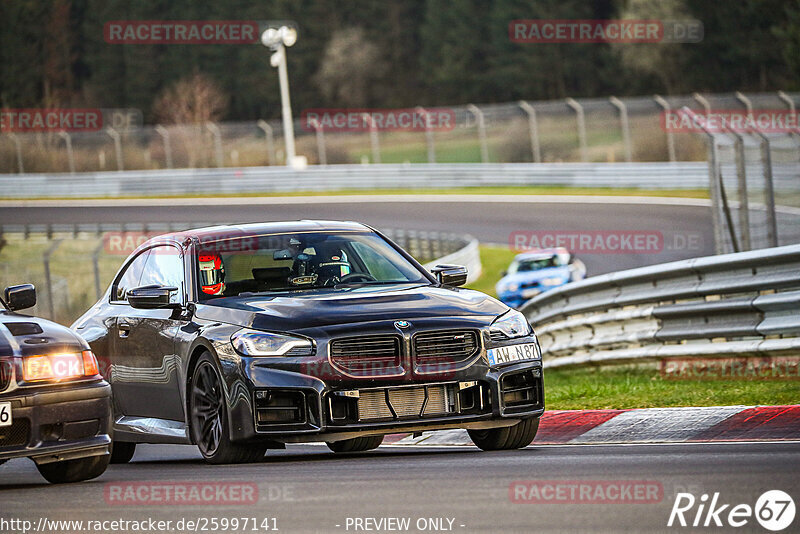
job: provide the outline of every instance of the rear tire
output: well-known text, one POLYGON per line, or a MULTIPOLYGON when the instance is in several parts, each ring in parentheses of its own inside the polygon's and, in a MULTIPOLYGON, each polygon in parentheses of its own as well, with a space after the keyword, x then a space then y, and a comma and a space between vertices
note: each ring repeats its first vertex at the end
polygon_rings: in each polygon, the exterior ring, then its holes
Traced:
POLYGON ((326 443, 330 450, 337 453, 356 452, 362 452, 374 449, 381 445, 384 436, 380 435, 378 436, 368 436, 355 438, 339 441, 326 443))
POLYGON ((209 352, 204 352, 200 357, 194 370, 189 394, 190 428, 192 437, 204 459, 211 464, 229 464, 254 462, 263 458, 268 445, 235 443, 230 440, 230 428, 221 377, 215 361, 209 352))
POLYGON ((61 461, 38 465, 37 468, 42 476, 49 482, 54 484, 78 482, 93 479, 101 475, 106 469, 110 460, 110 455, 106 454, 105 455, 61 461))
POLYGON ((534 439, 538 429, 539 423, 539 417, 525 419, 513 426, 494 429, 480 430, 468 430, 468 433, 474 444, 484 451, 499 450, 510 450, 523 448, 529 445, 534 439))
POLYGON ((124 464, 130 462, 130 461, 134 455, 136 447, 136 443, 130 442, 121 442, 115 441, 112 445, 110 463, 113 464, 124 464))

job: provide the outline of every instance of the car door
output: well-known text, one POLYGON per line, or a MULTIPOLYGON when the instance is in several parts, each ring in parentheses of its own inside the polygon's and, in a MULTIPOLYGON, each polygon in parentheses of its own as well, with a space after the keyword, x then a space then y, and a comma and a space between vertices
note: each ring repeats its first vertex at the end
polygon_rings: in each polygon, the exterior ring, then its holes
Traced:
POLYGON ((117 288, 119 310, 117 314, 112 349, 113 380, 112 384, 116 401, 123 415, 184 421, 184 413, 179 384, 179 356, 175 354, 175 338, 177 330, 186 322, 173 317, 173 311, 169 309, 144 310, 130 307, 123 291, 147 285, 170 286, 179 288, 170 296, 174 303, 185 304, 186 292, 182 250, 173 245, 162 245, 149 249, 143 264, 141 275, 136 286, 117 288))

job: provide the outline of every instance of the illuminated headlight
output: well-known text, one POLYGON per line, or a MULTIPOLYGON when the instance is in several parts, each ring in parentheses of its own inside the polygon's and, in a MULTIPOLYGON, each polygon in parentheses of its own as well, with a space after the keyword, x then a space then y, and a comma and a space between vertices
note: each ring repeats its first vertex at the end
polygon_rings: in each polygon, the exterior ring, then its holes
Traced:
POLYGON ((506 337, 511 338, 526 336, 531 333, 531 328, 527 320, 523 314, 515 310, 511 310, 497 318, 489 329, 502 332, 506 337))
POLYGON ((236 351, 241 354, 249 356, 265 356, 269 357, 288 356, 307 356, 313 354, 313 345, 310 340, 302 338, 273 333, 244 329, 232 335, 231 342, 236 351))
POLYGON ((540 284, 543 286, 553 286, 562 285, 566 281, 562 278, 556 277, 552 277, 550 278, 546 278, 541 280, 540 284))
POLYGON ((22 373, 24 381, 58 381, 95 376, 99 374, 97 359, 90 350, 74 353, 60 353, 45 355, 34 355, 23 357, 23 363, 22 373))

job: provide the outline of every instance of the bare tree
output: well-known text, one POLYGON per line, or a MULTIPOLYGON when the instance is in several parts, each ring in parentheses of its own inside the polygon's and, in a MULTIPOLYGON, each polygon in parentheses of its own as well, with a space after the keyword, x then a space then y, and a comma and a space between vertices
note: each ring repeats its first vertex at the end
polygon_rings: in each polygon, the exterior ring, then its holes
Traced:
POLYGON ((182 79, 166 89, 158 96, 153 105, 153 113, 159 124, 174 124, 170 135, 174 140, 173 149, 182 147, 188 159, 188 167, 211 164, 210 155, 214 153, 211 132, 204 126, 209 122, 214 122, 224 117, 227 107, 227 97, 213 80, 199 73, 182 79))
POLYGON ((182 79, 163 91, 155 101, 153 111, 156 119, 159 123, 170 124, 201 124, 210 121, 216 121, 223 117, 227 109, 227 97, 214 81, 200 73, 196 73, 189 77, 182 79))
POLYGON ((383 75, 387 70, 385 61, 378 46, 368 40, 361 28, 348 28, 335 32, 326 47, 321 66, 315 77, 316 82, 326 99, 350 107, 366 105, 372 93, 371 88, 383 75))

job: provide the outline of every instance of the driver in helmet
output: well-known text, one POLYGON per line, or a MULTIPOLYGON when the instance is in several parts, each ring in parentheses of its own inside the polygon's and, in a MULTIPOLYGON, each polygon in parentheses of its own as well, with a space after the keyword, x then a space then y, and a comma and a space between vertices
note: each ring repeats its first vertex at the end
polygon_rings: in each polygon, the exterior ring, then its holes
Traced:
POLYGON ((200 284, 203 293, 211 295, 220 295, 224 292, 225 286, 225 275, 224 266, 220 255, 213 253, 204 253, 199 255, 200 284))
POLYGON ((315 270, 321 279, 325 279, 331 282, 335 283, 347 275, 351 273, 351 265, 345 252, 337 249, 329 253, 324 253, 319 259, 315 270))

